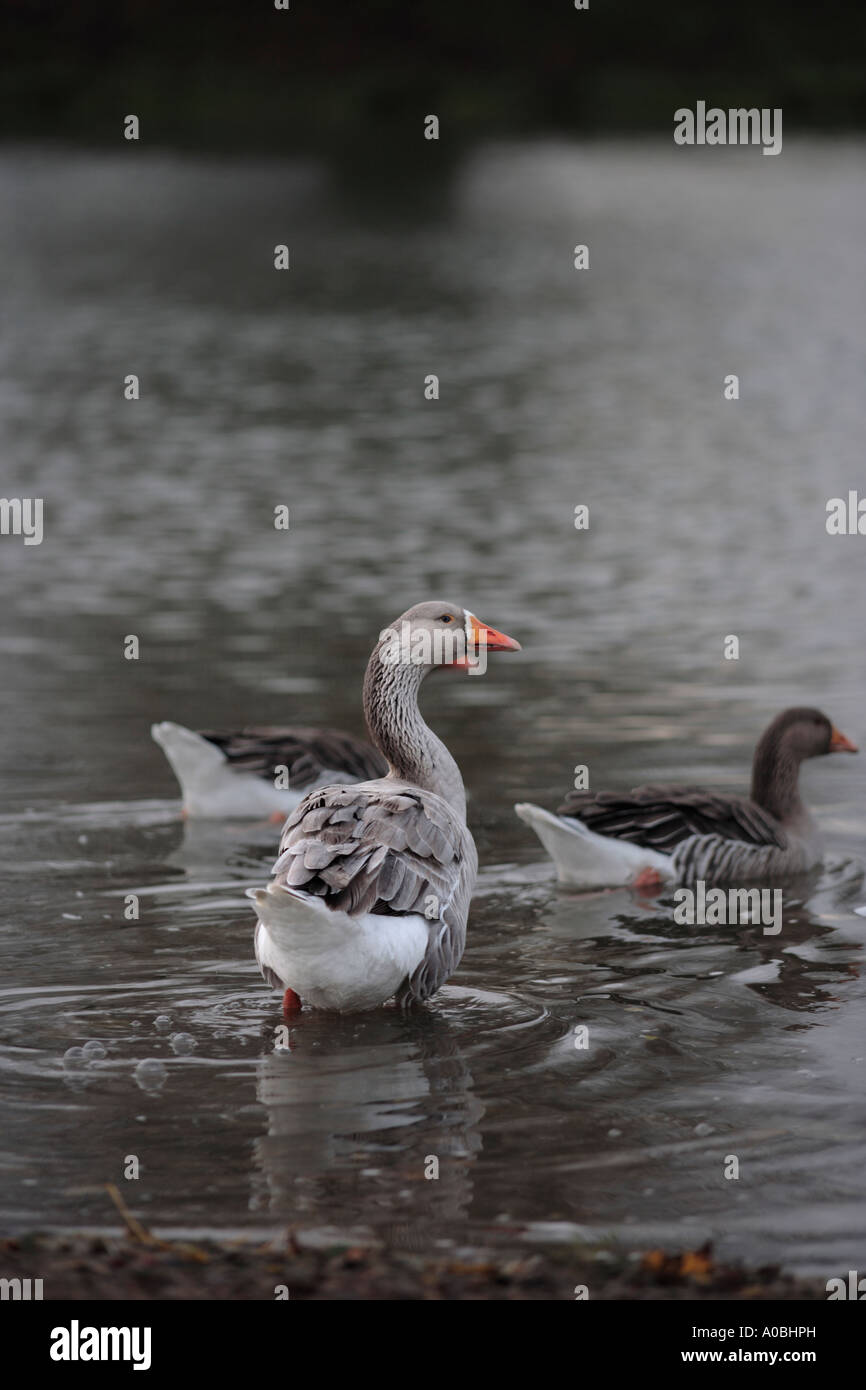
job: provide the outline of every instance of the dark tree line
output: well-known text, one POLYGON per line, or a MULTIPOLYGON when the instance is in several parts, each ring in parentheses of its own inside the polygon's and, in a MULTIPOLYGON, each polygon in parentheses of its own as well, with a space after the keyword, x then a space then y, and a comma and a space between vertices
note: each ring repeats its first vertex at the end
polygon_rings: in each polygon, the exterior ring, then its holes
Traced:
POLYGON ((345 143, 362 130, 394 147, 421 109, 437 113, 455 143, 480 134, 544 131, 603 132, 670 130, 673 108, 701 97, 716 105, 782 106, 787 129, 861 128, 866 122, 866 5, 778 0, 590 0, 590 11, 576 12, 572 0, 293 0, 289 12, 279 12, 266 0, 5 0, 0 65, 0 132, 7 137, 34 135, 111 142, 117 139, 117 117, 131 111, 146 116, 148 141, 182 145, 287 149, 345 143))

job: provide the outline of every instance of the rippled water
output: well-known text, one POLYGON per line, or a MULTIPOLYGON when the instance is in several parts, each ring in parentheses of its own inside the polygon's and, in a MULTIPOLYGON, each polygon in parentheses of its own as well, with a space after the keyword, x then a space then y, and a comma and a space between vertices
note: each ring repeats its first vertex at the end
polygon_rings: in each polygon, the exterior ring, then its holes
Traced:
POLYGON ((516 798, 554 805, 583 761, 597 787, 673 777, 743 787, 756 734, 786 703, 816 702, 855 740, 865 737, 864 539, 826 536, 825 501, 864 484, 862 147, 787 143, 779 160, 740 151, 550 145, 486 148, 438 177, 344 183, 322 166, 18 151, 0 156, 0 252, 7 277, 0 352, 3 494, 45 498, 44 544, 0 537, 0 765, 3 769, 0 1025, 0 1221, 4 1229, 114 1224, 107 1180, 158 1230, 260 1231, 286 1224, 374 1230, 413 1250, 485 1240, 492 1229, 529 1241, 591 1234, 673 1246, 713 1236, 721 1253, 830 1273, 863 1266, 865 987, 862 979, 865 766, 855 758, 808 765, 804 785, 830 845, 826 871, 787 893, 783 932, 675 926, 670 906, 620 892, 580 896, 557 889, 537 843, 510 812, 516 798), (482 867, 465 960, 453 982, 419 1016, 300 1017, 286 1051, 273 1052, 280 1008, 253 963, 246 885, 263 882, 276 844, 272 825, 180 825, 172 777, 147 731, 155 718, 199 725, 320 720, 360 730, 359 683, 372 639, 409 602, 433 595, 457 599, 522 640, 524 655, 495 661, 483 680, 434 679, 424 709, 463 767, 482 867), (272 270, 275 243, 291 245, 292 271, 272 270), (741 636, 740 662, 721 659, 725 634, 741 636), (572 270, 575 243, 590 244, 591 270, 572 270), (143 399, 124 402, 123 377, 139 374, 143 399), (741 376, 740 402, 722 399, 727 372, 741 376), (289 534, 271 526, 277 504, 292 507, 289 534), (575 504, 591 505, 590 531, 573 529, 575 504), (141 1180, 122 1183, 125 1156, 141 1159, 141 1180), (441 400, 423 400, 427 374, 441 376, 441 400), (123 920, 127 894, 140 894, 140 921, 123 920), (128 633, 140 636, 140 661, 122 659, 128 633), (724 1180, 726 1155, 739 1157, 740 1180, 724 1180), (424 1180, 429 1155, 440 1159, 439 1181, 424 1180))

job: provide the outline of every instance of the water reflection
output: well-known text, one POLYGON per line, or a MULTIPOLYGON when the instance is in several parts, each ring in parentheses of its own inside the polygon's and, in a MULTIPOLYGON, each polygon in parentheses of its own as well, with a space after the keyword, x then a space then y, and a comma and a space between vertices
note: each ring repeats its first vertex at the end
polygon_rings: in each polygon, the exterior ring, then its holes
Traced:
POLYGON ((327 1212, 337 1213, 349 1227, 367 1225, 404 1245, 410 1231, 416 1248, 424 1248, 468 1216, 473 1196, 472 1168, 482 1147, 480 1124, 486 1109, 474 1093, 474 1081, 453 1027, 433 1011, 422 1010, 410 1021, 385 1011, 359 1022, 306 1014, 292 1030, 288 1049, 261 1059, 255 1092, 267 1115, 267 1133, 256 1141, 255 1156, 258 1172, 251 1208, 283 1221, 320 1223, 327 1212))

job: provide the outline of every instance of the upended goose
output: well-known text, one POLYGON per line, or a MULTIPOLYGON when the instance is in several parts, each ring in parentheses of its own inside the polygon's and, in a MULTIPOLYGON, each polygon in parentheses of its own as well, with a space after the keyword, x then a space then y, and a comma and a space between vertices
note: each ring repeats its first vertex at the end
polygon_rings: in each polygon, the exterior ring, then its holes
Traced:
POLYGON ((518 817, 531 826, 555 862, 560 882, 584 888, 706 880, 731 882, 746 876, 774 878, 808 870, 821 860, 820 843, 812 818, 801 800, 798 787, 799 766, 804 759, 836 752, 859 751, 817 708, 791 708, 776 716, 759 741, 754 755, 751 794, 745 797, 674 785, 647 785, 626 793, 571 791, 555 815, 528 802, 514 806, 518 817))
POLYGON ((386 761, 368 743, 336 729, 295 726, 282 728, 254 727, 231 733, 197 732, 167 721, 152 725, 151 736, 162 749, 180 784, 183 815, 192 818, 285 818, 314 787, 357 781, 385 773, 386 761))
POLYGON ((401 1006, 430 997, 456 969, 464 950, 468 910, 477 869, 477 852, 467 825, 464 785, 455 760, 422 718, 417 705, 421 682, 437 666, 483 671, 487 652, 520 650, 519 644, 455 604, 435 601, 414 605, 381 634, 365 672, 363 703, 371 739, 387 761, 387 774, 352 786, 334 785, 310 792, 284 826, 273 878, 265 890, 248 890, 256 909, 255 953, 265 979, 282 990, 287 1014, 305 1001, 317 1008, 348 1012, 373 1008, 394 996, 401 1006))

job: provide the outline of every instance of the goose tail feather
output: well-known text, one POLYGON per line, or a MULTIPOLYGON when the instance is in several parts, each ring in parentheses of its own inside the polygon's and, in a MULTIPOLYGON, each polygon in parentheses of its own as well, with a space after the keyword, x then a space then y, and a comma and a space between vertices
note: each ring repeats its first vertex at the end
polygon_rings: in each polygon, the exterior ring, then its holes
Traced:
POLYGON ((518 818, 531 827, 554 862, 560 882, 582 888, 614 887, 630 884, 644 868, 656 869, 665 881, 673 877, 672 860, 659 852, 623 840, 597 835, 576 818, 557 816, 531 803, 517 803, 514 808, 518 818))

